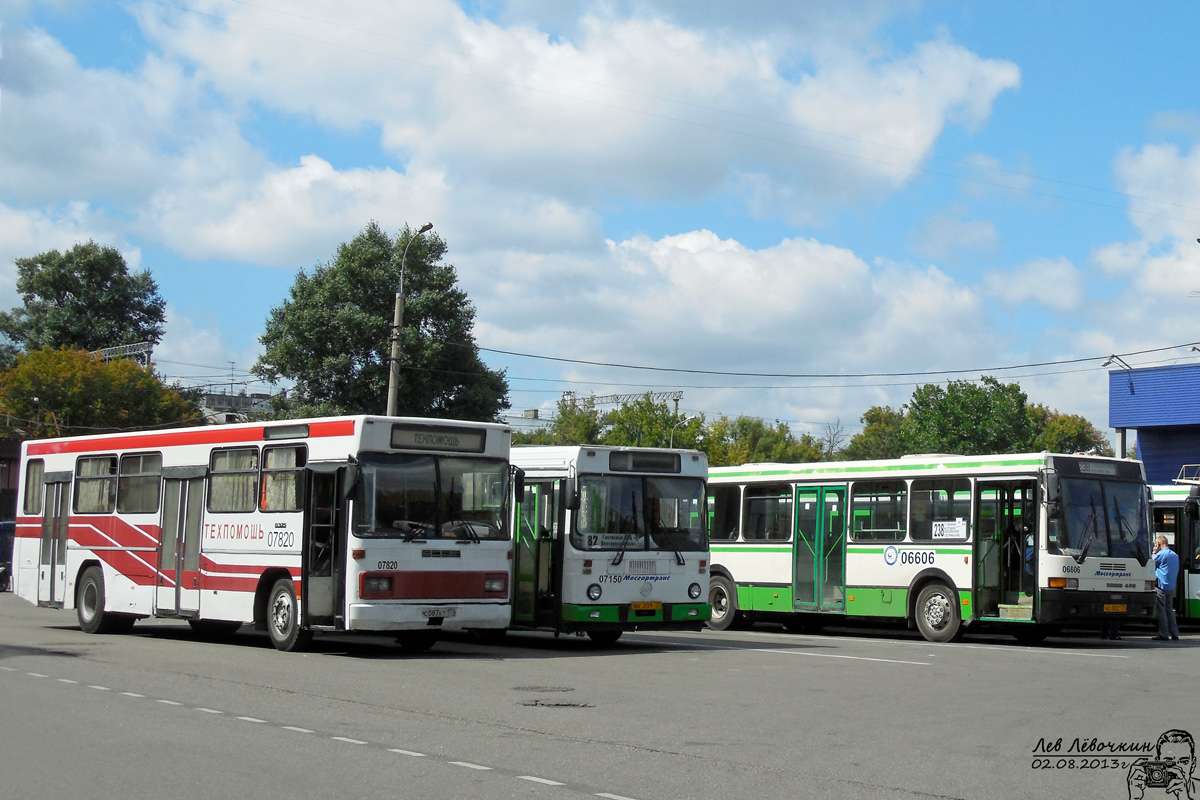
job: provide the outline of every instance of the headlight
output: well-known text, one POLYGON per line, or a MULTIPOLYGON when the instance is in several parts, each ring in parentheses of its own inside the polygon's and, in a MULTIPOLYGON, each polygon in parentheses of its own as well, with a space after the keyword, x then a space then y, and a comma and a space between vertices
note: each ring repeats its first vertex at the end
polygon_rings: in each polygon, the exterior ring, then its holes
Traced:
POLYGON ((484 585, 484 591, 488 593, 499 593, 507 591, 507 579, 504 577, 485 578, 484 585))
POLYGON ((701 595, 702 591, 701 587, 698 583, 694 583, 688 586, 688 596, 692 599, 698 599, 701 595))
POLYGON ((593 601, 599 600, 602 594, 602 590, 599 584, 592 584, 587 587, 586 594, 588 598, 593 601))
POLYGON ((380 576, 378 577, 366 577, 363 584, 364 590, 377 592, 384 591, 390 591, 391 587, 391 576, 380 576))

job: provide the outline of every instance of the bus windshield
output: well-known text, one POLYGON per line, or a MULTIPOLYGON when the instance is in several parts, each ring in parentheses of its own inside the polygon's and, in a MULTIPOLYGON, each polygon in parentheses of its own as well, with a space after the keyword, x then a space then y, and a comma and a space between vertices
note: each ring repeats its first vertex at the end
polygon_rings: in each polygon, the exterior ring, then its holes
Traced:
POLYGON ((704 482, 698 478, 597 475, 582 475, 580 479, 581 498, 575 528, 571 533, 572 545, 581 550, 653 551, 679 552, 705 550, 706 544, 701 512, 704 499, 704 482))
POLYGON ((503 460, 436 455, 365 453, 360 458, 360 472, 354 497, 353 528, 355 535, 362 538, 398 538, 410 541, 420 539, 501 540, 509 538, 504 518, 507 466, 503 460))
POLYGON ((1149 537, 1148 506, 1144 485, 1135 483, 1064 477, 1060 482, 1062 497, 1059 513, 1051 519, 1049 552, 1071 556, 1081 564, 1086 557, 1135 558, 1144 566, 1149 557, 1149 537))

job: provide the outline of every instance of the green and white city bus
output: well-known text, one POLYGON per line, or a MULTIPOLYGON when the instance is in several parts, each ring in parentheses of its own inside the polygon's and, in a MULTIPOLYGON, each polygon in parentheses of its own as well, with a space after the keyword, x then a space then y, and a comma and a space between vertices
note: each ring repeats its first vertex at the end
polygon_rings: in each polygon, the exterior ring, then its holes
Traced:
POLYGON ((908 620, 930 641, 955 640, 964 627, 983 622, 1002 624, 1020 640, 1037 641, 1057 625, 1152 618, 1154 609, 1153 575, 1146 565, 1150 555, 1148 494, 1141 462, 1099 457, 1042 453, 992 456, 927 455, 875 461, 749 465, 710 469, 708 510, 710 535, 712 628, 725 629, 738 623, 775 619, 796 630, 817 627, 835 616, 908 620))
POLYGON ((1197 478, 1199 467, 1192 465, 1183 467, 1178 483, 1152 486, 1152 523, 1155 535, 1164 535, 1170 545, 1180 556, 1180 572, 1175 594, 1177 616, 1181 619, 1200 619, 1200 482, 1197 478))
POLYGON ((708 552, 704 514, 707 461, 705 454, 691 450, 590 446, 520 446, 512 449, 512 463, 524 472, 524 485, 514 509, 513 609, 510 628, 586 634, 598 643, 611 644, 625 631, 656 629, 700 629, 708 619, 708 552))

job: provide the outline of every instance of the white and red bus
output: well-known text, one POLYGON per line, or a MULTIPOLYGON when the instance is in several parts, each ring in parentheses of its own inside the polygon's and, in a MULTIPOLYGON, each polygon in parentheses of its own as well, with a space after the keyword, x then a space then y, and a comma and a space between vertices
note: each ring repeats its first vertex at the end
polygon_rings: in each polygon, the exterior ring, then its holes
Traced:
POLYGON ((15 593, 38 606, 76 610, 81 629, 93 633, 124 631, 141 617, 183 618, 202 633, 232 632, 245 623, 266 629, 275 648, 301 649, 316 631, 394 631, 401 645, 419 651, 431 646, 442 629, 504 629, 509 621, 510 530, 508 524, 510 430, 506 425, 425 419, 355 416, 172 429, 28 441, 23 443, 13 570, 15 593))

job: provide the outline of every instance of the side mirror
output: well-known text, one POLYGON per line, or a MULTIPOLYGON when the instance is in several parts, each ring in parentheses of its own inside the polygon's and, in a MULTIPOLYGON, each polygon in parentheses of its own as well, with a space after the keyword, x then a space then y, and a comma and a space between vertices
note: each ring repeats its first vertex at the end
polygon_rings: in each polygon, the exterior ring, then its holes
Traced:
POLYGON ((1184 506, 1185 514, 1192 519, 1197 519, 1200 515, 1200 502, 1195 498, 1189 497, 1185 502, 1184 506))
POLYGON ((348 500, 353 496, 357 489, 359 474, 359 470, 356 465, 352 464, 344 467, 345 472, 344 481, 343 500, 348 500))
POLYGON ((510 465, 510 470, 512 481, 514 495, 519 502, 524 493, 525 485, 525 471, 514 465, 510 465))
POLYGON ((579 509, 581 502, 580 491, 578 479, 574 465, 568 469, 568 477, 564 485, 564 505, 567 510, 575 511, 579 509))
POLYGON ((1054 471, 1047 471, 1045 478, 1045 488, 1046 502, 1049 504, 1057 504, 1061 502, 1061 491, 1058 473, 1054 471))

